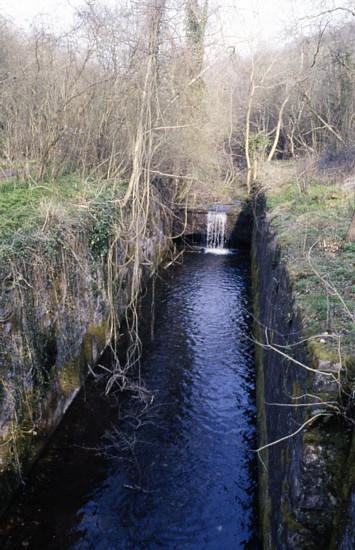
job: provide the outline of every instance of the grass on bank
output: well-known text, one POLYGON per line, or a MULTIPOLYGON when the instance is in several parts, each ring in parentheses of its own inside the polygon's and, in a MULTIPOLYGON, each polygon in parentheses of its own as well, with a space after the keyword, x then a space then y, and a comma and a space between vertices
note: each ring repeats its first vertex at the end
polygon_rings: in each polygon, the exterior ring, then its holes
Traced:
MULTIPOLYGON (((52 181, 38 183, 19 181, 14 178, 0 181, 0 259, 9 252, 9 247, 21 246, 21 242, 25 242, 27 238, 32 237, 39 231, 48 231, 49 226, 65 226, 79 224, 81 220, 86 220, 98 230, 106 228, 115 208, 115 201, 123 196, 127 184, 120 182, 102 181, 83 179, 78 176, 71 176, 64 176, 52 181)), ((100 234, 93 234, 93 239, 100 238, 100 234)))
POLYGON ((340 338, 342 354, 355 357, 355 243, 346 241, 346 236, 355 206, 355 194, 354 189, 340 183, 335 184, 330 181, 317 178, 304 178, 301 186, 293 165, 284 168, 283 180, 275 184, 270 179, 267 183, 267 206, 283 252, 284 258, 287 262, 293 283, 298 306, 302 312, 306 331, 309 336, 322 333, 336 336, 336 339, 325 339, 320 354, 324 351, 334 352, 340 338))

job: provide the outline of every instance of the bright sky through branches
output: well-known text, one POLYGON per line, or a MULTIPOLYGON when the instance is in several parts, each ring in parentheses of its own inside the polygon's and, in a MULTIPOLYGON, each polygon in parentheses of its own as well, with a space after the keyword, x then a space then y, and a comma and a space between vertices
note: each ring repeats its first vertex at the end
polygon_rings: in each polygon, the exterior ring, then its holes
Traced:
MULTIPOLYGON (((351 0, 210 0, 210 7, 216 13, 218 8, 219 27, 223 26, 225 42, 229 44, 256 37, 263 41, 272 41, 274 45, 283 41, 290 37, 290 28, 298 18, 314 14, 325 9, 349 5, 351 0)), ((68 28, 73 21, 73 15, 76 8, 83 4, 85 0, 0 0, 0 14, 11 19, 19 26, 29 30, 32 21, 42 21, 55 31, 61 31, 68 28)), ((118 4, 121 0, 101 0, 101 2, 111 5, 118 4)))

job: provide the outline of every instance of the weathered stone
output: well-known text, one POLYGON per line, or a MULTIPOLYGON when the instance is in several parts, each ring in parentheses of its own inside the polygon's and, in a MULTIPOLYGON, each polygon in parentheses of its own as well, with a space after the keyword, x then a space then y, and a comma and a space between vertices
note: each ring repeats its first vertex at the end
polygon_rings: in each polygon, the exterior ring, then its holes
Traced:
POLYGON ((322 455, 323 450, 322 446, 318 445, 314 445, 308 444, 309 445, 305 445, 304 450, 303 459, 305 467, 307 468, 311 465, 318 465, 320 460, 324 462, 322 455))
MULTIPOLYGON (((334 376, 330 376, 321 372, 315 374, 313 384, 313 391, 317 393, 322 393, 337 394, 339 389, 339 385, 338 381, 334 379, 334 376)), ((331 371, 326 371, 329 372, 331 371)))
POLYGON ((325 500, 324 495, 321 491, 317 492, 313 491, 313 492, 307 495, 304 495, 303 501, 301 503, 301 507, 306 510, 313 510, 320 509, 324 508, 325 504, 325 500))
MULTIPOLYGON (((256 346, 258 430, 259 446, 275 441, 295 432, 310 416, 330 411, 323 403, 308 407, 288 407, 268 406, 267 403, 307 403, 306 399, 294 401, 304 394, 319 394, 322 399, 338 399, 338 377, 340 365, 335 362, 321 360, 314 366, 317 360, 309 351, 304 336, 302 321, 296 307, 286 263, 281 260, 280 249, 262 199, 257 203, 252 245, 252 271, 254 296, 255 336, 258 343, 271 344, 283 350, 291 349, 293 359, 334 376, 327 376, 318 371, 314 375, 267 347, 256 346)), ((343 486, 347 474, 341 475, 347 459, 348 438, 334 415, 329 422, 315 421, 300 433, 264 450, 261 457, 268 468, 259 467, 260 499, 260 515, 262 526, 262 542, 264 550, 299 548, 313 550, 329 547, 336 516, 342 496, 343 486)))
POLYGON ((331 361, 327 360, 319 360, 318 363, 318 370, 321 371, 329 373, 333 373, 336 375, 338 375, 341 369, 341 364, 339 363, 335 363, 331 361))
MULTIPOLYGON (((129 286, 132 267, 119 268, 122 263, 122 246, 118 241, 112 256, 113 265, 122 285, 115 283, 108 289, 106 283, 107 275, 104 262, 95 260, 92 251, 88 226, 73 226, 59 241, 53 240, 53 258, 33 244, 34 256, 32 261, 21 262, 21 268, 26 270, 21 280, 26 280, 26 285, 14 284, 4 292, 0 293, 0 311, 4 312, 5 322, 0 324, 0 514, 19 484, 19 474, 28 469, 41 451, 80 389, 88 373, 88 365, 93 366, 106 345, 111 334, 108 322, 111 304, 109 298, 111 292, 117 313, 122 318, 128 303, 128 295, 124 288, 129 286), (5 312, 15 312, 7 319, 5 312)), ((151 232, 142 245, 146 253, 146 265, 140 266, 139 274, 142 279, 161 259, 168 246, 169 227, 164 232, 165 222, 158 207, 154 209, 151 232)), ((7 274, 8 268, 1 263, 0 271, 7 274)))
MULTIPOLYGON (((223 208, 227 215, 227 219, 225 231, 226 241, 226 245, 231 247, 239 245, 250 245, 252 225, 252 216, 247 202, 236 201, 229 205, 223 205, 223 208)), ((176 217, 174 225, 174 235, 184 234, 184 241, 202 246, 206 246, 207 224, 207 218, 208 212, 214 205, 209 206, 183 209, 176 212, 176 217)))

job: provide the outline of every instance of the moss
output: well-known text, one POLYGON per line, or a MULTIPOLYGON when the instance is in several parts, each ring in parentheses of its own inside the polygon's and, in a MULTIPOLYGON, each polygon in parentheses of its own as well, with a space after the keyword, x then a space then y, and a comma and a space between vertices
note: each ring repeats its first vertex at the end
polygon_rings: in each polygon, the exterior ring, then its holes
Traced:
POLYGON ((309 342, 308 346, 310 353, 312 364, 313 367, 317 369, 319 360, 329 361, 333 363, 339 363, 339 354, 338 350, 333 347, 328 346, 321 342, 317 339, 313 339, 309 342))
POLYGON ((7 470, 12 481, 15 477, 19 482, 22 478, 23 470, 27 463, 31 462, 38 452, 37 445, 39 422, 41 418, 41 397, 38 389, 23 389, 17 388, 16 401, 16 413, 8 423, 6 435, 2 438, 1 447, 1 455, 2 473, 7 472, 7 470))
POLYGON ((297 382, 293 382, 292 385, 292 397, 295 398, 296 398, 303 394, 302 393, 300 384, 297 382))
MULTIPOLYGON (((101 352, 105 346, 107 342, 108 321, 106 321, 99 325, 90 325, 81 347, 81 352, 78 357, 68 362, 60 369, 52 369, 50 378, 45 388, 43 384, 31 390, 25 390, 17 396, 16 416, 9 425, 7 435, 1 439, 1 483, 0 514, 6 506, 10 496, 21 481, 23 475, 33 463, 44 446, 50 432, 58 420, 53 416, 62 397, 69 397, 80 388, 87 373, 87 362, 92 360, 92 344, 93 338, 101 352)), ((17 387, 20 388, 21 382, 20 380, 17 387)))
MULTIPOLYGON (((10 409, 16 410, 16 421, 4 420, 11 433, 0 444, 1 489, 0 500, 0 511, 20 481, 22 472, 31 466, 63 415, 63 411, 86 377, 88 363, 93 364, 104 349, 110 336, 109 320, 94 322, 86 328, 88 320, 105 317, 111 305, 115 305, 121 314, 128 299, 120 284, 122 278, 129 281, 130 266, 120 269, 113 285, 113 304, 109 304, 105 278, 107 274, 104 258, 117 218, 115 199, 121 195, 124 188, 120 183, 87 181, 71 177, 39 185, 18 182, 0 182, 0 278, 4 283, 4 291, 1 297, 1 310, 9 313, 10 331, 1 333, 0 371, 7 386, 0 383, 0 399, 4 401, 4 392, 9 391, 11 403, 4 406, 3 417, 12 415, 10 409)), ((154 212, 155 221, 160 223, 160 208, 154 212)), ((157 235, 158 223, 152 223, 152 235, 157 235)), ((161 261, 161 249, 154 260, 161 261)), ((118 247, 116 260, 120 264, 118 247)))
POLYGON ((58 379, 60 390, 65 396, 72 394, 75 390, 79 389, 81 385, 81 376, 80 359, 76 358, 69 361, 58 371, 58 379))
POLYGON ((308 427, 303 433, 303 439, 304 445, 310 444, 311 445, 320 445, 322 442, 322 437, 320 431, 313 424, 313 427, 308 427))
POLYGON ((339 425, 339 421, 335 419, 329 424, 319 429, 321 442, 326 445, 328 450, 327 457, 327 470, 329 474, 330 488, 333 494, 339 496, 341 487, 343 483, 347 484, 349 480, 348 476, 344 476, 344 471, 350 473, 345 468, 351 442, 351 435, 344 430, 344 426, 339 425))
MULTIPOLYGON (((295 312, 304 330, 303 335, 311 338, 308 343, 309 359, 308 365, 317 369, 321 360, 339 363, 338 339, 326 338, 327 334, 341 335, 341 350, 342 362, 347 368, 348 394, 352 393, 354 386, 353 374, 355 331, 337 291, 351 312, 355 305, 354 285, 351 285, 354 247, 342 244, 352 214, 348 192, 336 186, 325 186, 316 181, 308 185, 307 193, 302 194, 293 182, 267 191, 266 199, 268 211, 264 231, 270 220, 272 225, 270 232, 274 240, 268 254, 277 247, 280 251, 273 268, 282 261, 290 277, 295 312), (311 262, 308 255, 310 246, 316 243, 311 252, 311 262), (317 275, 313 268, 322 275, 317 275)), ((302 431, 303 447, 308 445, 319 446, 320 455, 319 472, 327 481, 324 485, 324 496, 331 495, 339 501, 341 490, 349 496, 349 478, 343 474, 347 471, 346 458, 349 444, 347 431, 343 422, 333 417, 319 420, 302 431)), ((270 525, 273 513, 279 511, 270 509, 268 486, 273 479, 273 473, 260 470, 260 515, 262 524, 264 547, 269 548, 270 525)), ((264 373, 262 368, 263 352, 258 346, 256 352, 258 424, 259 436, 262 441, 266 428, 264 397, 264 373)), ((284 525, 291 530, 302 532, 304 528, 295 517, 295 509, 290 509, 289 488, 284 480, 283 487, 283 496, 280 502, 284 525)), ((306 392, 313 393, 314 374, 309 371, 306 386, 301 388, 299 383, 293 382, 291 391, 292 397, 298 397, 306 392)), ((259 277, 255 256, 252 266, 255 314, 256 319, 260 317, 258 285, 259 277)), ((280 464, 283 472, 289 471, 290 456, 282 450, 280 464)), ((329 506, 325 506, 324 513, 331 513, 336 506, 331 498, 329 506)), ((260 328, 255 322, 255 337, 261 340, 260 328)), ((328 400, 329 395, 319 393, 318 397, 328 400)), ((319 512, 315 510, 311 512, 316 519, 319 512)), ((350 479, 353 475, 350 470, 350 479)))
POLYGON ((95 342, 97 349, 98 353, 101 353, 107 345, 109 336, 109 319, 98 325, 91 324, 88 328, 84 338, 82 351, 83 353, 83 360, 85 364, 89 363, 93 363, 93 346, 95 342))
MULTIPOLYGON (((271 500, 269 494, 268 461, 268 450, 266 449, 259 454, 264 464, 261 464, 261 460, 258 461, 259 487, 259 513, 261 528, 261 532, 264 548, 267 549, 271 547, 271 500)), ((257 425, 258 441, 258 446, 262 446, 267 440, 267 430, 265 404, 264 372, 263 367, 263 347, 256 345, 255 350, 256 382, 257 425)), ((260 309, 259 278, 259 272, 254 252, 252 254, 251 271, 252 281, 253 309, 255 320, 259 319, 260 309)), ((257 341, 261 341, 262 337, 261 330, 259 324, 255 321, 253 327, 254 336, 257 341)))
MULTIPOLYGON (((296 519, 294 515, 290 510, 289 503, 286 496, 282 499, 281 504, 281 509, 283 521, 283 524, 288 528, 286 529, 296 531, 298 532, 302 530, 302 526, 296 519)), ((287 495, 287 487, 285 490, 285 495, 287 495)))

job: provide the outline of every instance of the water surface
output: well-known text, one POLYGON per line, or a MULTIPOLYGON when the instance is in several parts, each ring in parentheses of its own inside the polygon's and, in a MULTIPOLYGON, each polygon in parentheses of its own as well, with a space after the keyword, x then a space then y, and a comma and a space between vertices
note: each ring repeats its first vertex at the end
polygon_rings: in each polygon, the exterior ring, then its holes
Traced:
POLYGON ((156 284, 154 316, 149 296, 142 307, 142 336, 144 347, 141 372, 148 392, 145 403, 132 399, 119 406, 121 419, 117 422, 117 407, 105 405, 89 396, 89 413, 84 412, 84 404, 76 404, 44 457, 36 468, 32 479, 3 528, 5 548, 58 548, 107 550, 112 549, 223 549, 256 548, 255 485, 255 457, 251 450, 255 444, 254 366, 250 333, 249 261, 244 251, 229 255, 185 253, 184 262, 161 276, 156 284), (90 449, 111 424, 110 436, 107 440, 113 460, 97 457, 90 449), (77 446, 78 438, 86 450, 77 446))

